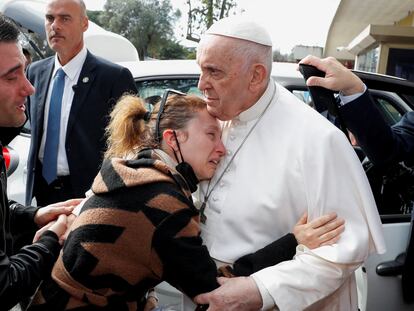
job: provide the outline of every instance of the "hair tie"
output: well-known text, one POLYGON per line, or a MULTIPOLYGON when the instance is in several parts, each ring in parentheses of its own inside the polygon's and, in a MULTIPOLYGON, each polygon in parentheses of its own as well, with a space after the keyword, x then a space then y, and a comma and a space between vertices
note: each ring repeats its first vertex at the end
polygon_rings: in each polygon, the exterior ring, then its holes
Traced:
POLYGON ((147 122, 149 121, 151 117, 151 113, 150 111, 146 111, 143 117, 144 121, 147 122))

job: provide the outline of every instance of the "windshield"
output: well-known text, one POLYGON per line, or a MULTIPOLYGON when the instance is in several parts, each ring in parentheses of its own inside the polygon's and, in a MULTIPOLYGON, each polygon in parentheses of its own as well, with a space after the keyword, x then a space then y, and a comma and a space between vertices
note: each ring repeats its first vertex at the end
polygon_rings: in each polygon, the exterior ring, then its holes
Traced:
POLYGON ((144 99, 146 103, 153 105, 159 101, 165 89, 173 89, 189 94, 195 94, 201 96, 203 95, 197 87, 198 82, 198 78, 175 78, 173 79, 163 79, 155 80, 137 81, 136 84, 139 96, 144 99))

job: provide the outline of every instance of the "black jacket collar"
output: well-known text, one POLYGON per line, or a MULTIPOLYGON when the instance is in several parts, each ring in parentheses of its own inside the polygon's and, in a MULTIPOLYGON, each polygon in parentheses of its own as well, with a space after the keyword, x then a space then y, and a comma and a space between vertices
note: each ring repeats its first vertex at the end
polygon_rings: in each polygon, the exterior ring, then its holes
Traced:
POLYGON ((10 143, 20 132, 22 127, 17 128, 7 127, 0 127, 0 142, 2 145, 6 145, 10 143))

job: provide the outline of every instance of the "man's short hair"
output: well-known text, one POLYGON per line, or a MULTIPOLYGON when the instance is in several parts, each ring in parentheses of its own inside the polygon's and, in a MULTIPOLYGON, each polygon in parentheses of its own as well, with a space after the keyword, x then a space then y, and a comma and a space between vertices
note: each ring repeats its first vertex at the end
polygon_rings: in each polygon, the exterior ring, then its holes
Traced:
POLYGON ((79 0, 79 2, 82 12, 85 17, 87 17, 87 9, 84 1, 83 0, 79 0))
POLYGON ((14 22, 2 14, 0 12, 0 43, 5 42, 17 42, 18 40, 19 35, 19 31, 14 22))

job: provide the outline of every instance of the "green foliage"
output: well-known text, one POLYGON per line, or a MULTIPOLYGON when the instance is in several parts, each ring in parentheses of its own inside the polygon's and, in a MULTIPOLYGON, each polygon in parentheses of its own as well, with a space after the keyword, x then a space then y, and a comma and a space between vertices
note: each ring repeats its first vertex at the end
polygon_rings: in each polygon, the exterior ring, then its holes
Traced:
POLYGON ((130 40, 137 49, 141 59, 148 57, 153 57, 160 53, 161 47, 171 41, 173 37, 173 29, 175 21, 182 15, 179 10, 173 11, 170 0, 107 0, 103 12, 99 15, 98 19, 100 23, 104 28, 121 35, 130 40))
POLYGON ((187 35, 187 39, 198 42, 200 35, 207 29, 216 21, 228 16, 229 16, 230 12, 236 8, 237 4, 235 0, 187 0, 188 10, 189 8, 188 18, 187 35))
POLYGON ((104 28, 100 20, 100 16, 101 16, 103 12, 101 11, 91 11, 89 10, 87 11, 88 19, 91 21, 100 26, 104 28))
POLYGON ((191 50, 184 47, 177 42, 173 41, 169 41, 167 42, 161 46, 158 52, 159 53, 156 58, 163 59, 195 59, 195 53, 191 50))

